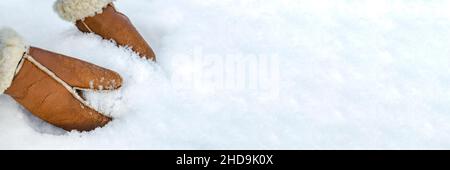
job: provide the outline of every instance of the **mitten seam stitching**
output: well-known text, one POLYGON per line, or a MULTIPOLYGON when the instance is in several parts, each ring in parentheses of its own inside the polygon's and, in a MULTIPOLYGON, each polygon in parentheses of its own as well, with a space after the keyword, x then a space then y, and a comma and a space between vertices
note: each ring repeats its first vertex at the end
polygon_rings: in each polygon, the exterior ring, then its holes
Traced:
POLYGON ((24 55, 24 58, 31 62, 33 64, 52 78, 60 84, 67 90, 70 92, 73 97, 86 106, 93 110, 97 110, 95 108, 85 100, 77 93, 75 88, 71 86, 66 82, 60 78, 54 73, 50 70, 37 61, 31 56, 28 53, 24 55))

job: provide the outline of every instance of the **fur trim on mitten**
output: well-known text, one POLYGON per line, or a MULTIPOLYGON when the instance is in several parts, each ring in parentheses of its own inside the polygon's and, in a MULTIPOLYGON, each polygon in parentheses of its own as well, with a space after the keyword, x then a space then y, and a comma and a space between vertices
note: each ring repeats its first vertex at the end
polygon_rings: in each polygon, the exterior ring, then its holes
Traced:
POLYGON ((57 0, 57 1, 54 5, 55 12, 56 11, 59 15, 59 16, 65 20, 72 22, 76 22, 78 20, 84 20, 84 18, 94 16, 103 12, 103 8, 108 7, 106 6, 114 1, 115 0, 57 0))
POLYGON ((0 94, 3 94, 5 90, 9 88, 17 71, 18 66, 23 57, 24 53, 26 52, 28 47, 25 44, 22 38, 13 30, 9 28, 2 28, 0 31, 0 94))

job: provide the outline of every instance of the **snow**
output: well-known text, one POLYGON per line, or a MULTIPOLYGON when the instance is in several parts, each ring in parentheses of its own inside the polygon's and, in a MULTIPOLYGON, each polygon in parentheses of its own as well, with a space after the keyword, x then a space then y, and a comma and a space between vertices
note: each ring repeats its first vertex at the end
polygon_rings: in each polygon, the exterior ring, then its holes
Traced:
POLYGON ((0 96, 0 149, 450 149, 450 10, 450 1, 436 0, 217 0, 117 0, 116 7, 131 18, 135 25, 157 53, 158 63, 143 60, 126 48, 117 48, 113 42, 103 40, 96 35, 79 33, 73 25, 60 19, 52 10, 53 0, 1 0, 0 5, 0 26, 14 27, 32 45, 76 57, 119 72, 125 80, 123 89, 110 93, 87 93, 90 103, 116 119, 105 127, 91 132, 65 132, 37 119, 6 95, 0 96))

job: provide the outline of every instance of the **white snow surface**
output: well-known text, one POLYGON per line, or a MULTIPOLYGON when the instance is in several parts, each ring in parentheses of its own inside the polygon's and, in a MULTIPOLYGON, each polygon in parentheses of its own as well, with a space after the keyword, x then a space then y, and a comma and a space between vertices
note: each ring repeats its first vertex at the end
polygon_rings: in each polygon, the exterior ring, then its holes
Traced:
POLYGON ((88 100, 104 113, 113 116, 115 120, 105 127, 91 132, 65 132, 42 121, 25 110, 7 95, 0 95, 0 149, 450 149, 450 9, 450 1, 444 0, 118 0, 115 6, 129 17, 157 54, 158 62, 154 63, 141 59, 129 50, 92 34, 81 33, 70 23, 59 18, 52 8, 54 0, 0 0, 0 25, 14 28, 32 45, 75 57, 116 71, 122 75, 125 81, 122 89, 111 93, 87 93, 88 100))

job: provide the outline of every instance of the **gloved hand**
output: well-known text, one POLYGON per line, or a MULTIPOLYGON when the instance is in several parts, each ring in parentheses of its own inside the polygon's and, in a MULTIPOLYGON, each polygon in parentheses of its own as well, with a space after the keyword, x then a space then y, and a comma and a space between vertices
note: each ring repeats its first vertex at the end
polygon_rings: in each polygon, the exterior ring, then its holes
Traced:
POLYGON ((128 46, 142 57, 152 60, 156 60, 155 54, 151 48, 131 22, 128 17, 116 10, 113 5, 113 0, 59 0, 55 3, 54 8, 63 19, 74 23, 80 31, 88 33, 95 33, 108 40, 113 39, 119 46, 128 46))
POLYGON ((112 119, 99 113, 84 100, 80 95, 80 91, 85 90, 114 90, 121 87, 122 81, 120 75, 112 71, 80 60, 41 49, 27 46, 15 32, 9 29, 4 29, 0 31, 0 94, 4 92, 13 98, 20 104, 33 114, 51 124, 69 131, 71 130, 88 131, 105 125, 112 119))

